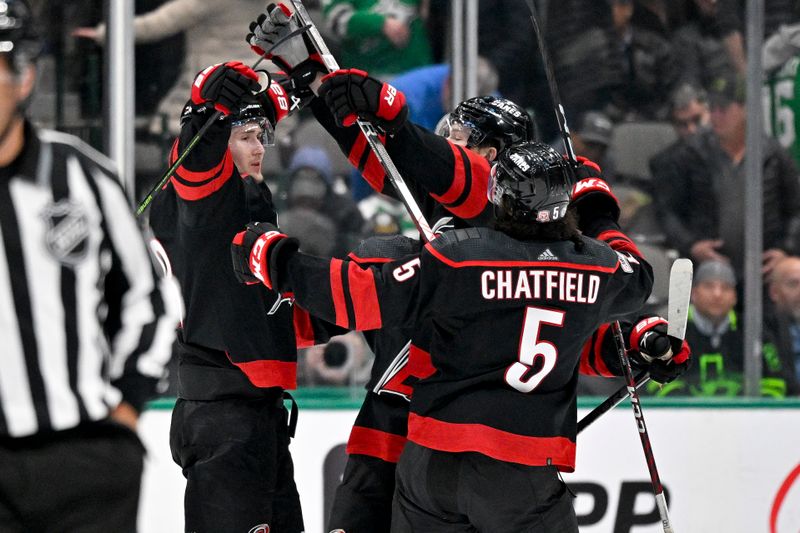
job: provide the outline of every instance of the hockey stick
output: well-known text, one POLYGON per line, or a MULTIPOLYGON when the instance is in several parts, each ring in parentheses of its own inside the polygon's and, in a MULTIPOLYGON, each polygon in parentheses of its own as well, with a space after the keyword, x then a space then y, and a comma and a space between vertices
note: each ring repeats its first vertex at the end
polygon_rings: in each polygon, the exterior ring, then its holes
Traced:
MULTIPOLYGON (((203 125, 190 141, 173 164, 159 181, 139 204, 136 211, 136 217, 140 216, 150 204, 157 194, 164 186, 184 160, 191 152, 213 123, 222 115, 222 111, 216 111, 203 125)), ((292 32, 283 38, 279 40, 271 47, 250 67, 255 70, 271 51, 280 45, 297 35, 309 30, 309 26, 303 26, 292 32)))
MULTIPOLYGON (((685 338, 685 334, 692 280, 692 262, 688 259, 677 259, 671 267, 668 306, 668 335, 672 336, 681 340, 685 338)), ((619 389, 578 422, 577 433, 581 432, 599 418, 622 402, 629 395, 627 383, 619 389)), ((646 371, 636 376, 636 389, 642 388, 650 379, 646 371)))
POLYGON ((545 70, 546 77, 553 102, 557 123, 563 139, 567 156, 570 162, 577 165, 577 160, 566 119, 564 109, 560 97, 555 77, 553 68, 543 34, 539 26, 537 10, 533 0, 525 0, 530 12, 530 17, 537 40, 541 56, 545 70))
MULTIPOLYGON (((424 240, 428 243, 434 238, 434 234, 399 172, 382 143, 374 126, 366 120, 358 119, 357 123, 372 150, 376 156, 390 181, 398 192, 400 198, 424 240)), ((299 24, 304 27, 308 27, 308 37, 321 57, 328 71, 332 72, 339 70, 339 66, 310 17, 302 2, 298 0, 291 0, 299 24)))

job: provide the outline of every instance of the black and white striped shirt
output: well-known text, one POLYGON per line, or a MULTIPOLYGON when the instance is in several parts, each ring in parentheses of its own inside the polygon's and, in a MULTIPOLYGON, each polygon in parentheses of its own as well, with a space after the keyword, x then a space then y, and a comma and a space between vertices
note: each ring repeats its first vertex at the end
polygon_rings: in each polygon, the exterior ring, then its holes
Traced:
POLYGON ((26 123, 24 151, 10 167, 0 169, 0 436, 18 437, 72 428, 83 422, 104 419, 122 398, 138 408, 151 394, 169 358, 176 317, 164 309, 166 305, 143 238, 108 159, 74 137, 53 131, 37 130, 26 123))

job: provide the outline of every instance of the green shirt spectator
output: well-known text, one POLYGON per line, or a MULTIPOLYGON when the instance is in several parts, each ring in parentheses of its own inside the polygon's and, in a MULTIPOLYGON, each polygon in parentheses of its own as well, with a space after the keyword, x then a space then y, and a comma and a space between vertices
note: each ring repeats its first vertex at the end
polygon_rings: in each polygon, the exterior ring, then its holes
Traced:
POLYGON ((378 76, 403 72, 433 62, 429 43, 423 21, 420 17, 420 0, 331 0, 324 3, 324 13, 326 24, 333 35, 341 40, 341 61, 343 68, 359 68, 378 76))

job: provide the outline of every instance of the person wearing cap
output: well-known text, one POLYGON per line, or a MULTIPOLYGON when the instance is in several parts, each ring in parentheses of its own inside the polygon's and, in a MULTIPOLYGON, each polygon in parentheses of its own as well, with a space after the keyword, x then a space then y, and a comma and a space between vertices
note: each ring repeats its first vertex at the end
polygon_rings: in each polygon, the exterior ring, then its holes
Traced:
POLYGON ((778 262, 773 271, 769 281, 768 292, 770 304, 765 315, 765 339, 777 348, 777 352, 782 361, 786 362, 784 373, 789 387, 789 394, 800 395, 800 257, 790 256, 778 262))
MULTIPOLYGON (((613 163, 608 156, 607 152, 610 144, 614 125, 610 118, 600 111, 586 111, 578 122, 578 127, 573 133, 572 138, 575 152, 580 154, 597 163, 602 168, 606 178, 614 175, 613 163)), ((553 146, 560 146, 561 138, 553 146)))
MULTIPOLYGON (((745 205, 748 200, 745 195, 746 174, 745 155, 746 112, 745 105, 745 80, 739 76, 729 75, 715 80, 710 89, 711 128, 689 137, 674 150, 672 159, 651 166, 657 202, 663 206, 660 212, 662 224, 670 245, 697 262, 712 260, 729 261, 739 278, 743 272, 744 250, 745 205)), ((780 258, 797 250, 800 225, 800 186, 797 169, 790 155, 774 140, 763 135, 763 197, 764 275, 768 274, 780 258)))
MULTIPOLYGON (((735 308, 737 301, 736 276, 730 264, 724 261, 711 260, 701 263, 694 275, 686 334, 686 340, 692 348, 694 363, 681 377, 666 385, 648 384, 648 392, 658 396, 740 396, 743 392, 744 356, 743 347, 743 334, 735 308)), ((782 374, 782 366, 773 344, 764 345, 763 376, 761 382, 761 392, 762 396, 783 397, 787 394, 787 384, 782 374)))

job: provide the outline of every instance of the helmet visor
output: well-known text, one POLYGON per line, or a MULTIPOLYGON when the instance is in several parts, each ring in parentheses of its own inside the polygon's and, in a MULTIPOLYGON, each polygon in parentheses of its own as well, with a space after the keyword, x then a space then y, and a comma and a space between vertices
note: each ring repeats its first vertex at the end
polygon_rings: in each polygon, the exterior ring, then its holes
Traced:
POLYGON ((436 127, 435 133, 446 138, 454 144, 468 148, 472 148, 480 144, 485 136, 473 123, 453 113, 449 113, 440 120, 436 127))
POLYGON ((261 142, 262 146, 267 147, 274 146, 275 142, 275 136, 274 129, 269 121, 263 117, 252 117, 244 119, 231 121, 231 128, 243 127, 244 132, 257 131, 256 135, 257 139, 261 142))

